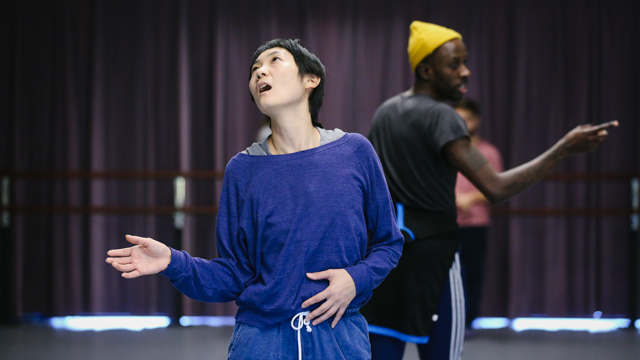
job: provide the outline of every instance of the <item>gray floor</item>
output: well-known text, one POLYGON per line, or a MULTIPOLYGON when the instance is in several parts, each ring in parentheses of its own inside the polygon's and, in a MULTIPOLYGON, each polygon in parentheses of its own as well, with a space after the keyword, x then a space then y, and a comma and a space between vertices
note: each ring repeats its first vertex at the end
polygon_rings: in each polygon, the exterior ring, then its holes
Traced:
MULTIPOLYGON (((194 327, 175 327, 137 332, 117 330, 97 332, 92 331, 76 332, 54 329, 41 325, 0 326, 0 360, 60 359, 77 360, 150 359, 156 360, 195 359, 226 359, 227 347, 232 328, 228 327, 215 328, 202 326, 194 327)), ((528 360, 533 359, 566 359, 595 360, 607 359, 636 360, 640 359, 640 332, 632 330, 620 330, 615 332, 594 334, 586 332, 554 332, 528 331, 517 333, 508 329, 478 331, 475 336, 465 342, 463 359, 485 360, 506 359, 528 360)), ((415 346, 409 345, 404 360, 418 360, 415 346)))

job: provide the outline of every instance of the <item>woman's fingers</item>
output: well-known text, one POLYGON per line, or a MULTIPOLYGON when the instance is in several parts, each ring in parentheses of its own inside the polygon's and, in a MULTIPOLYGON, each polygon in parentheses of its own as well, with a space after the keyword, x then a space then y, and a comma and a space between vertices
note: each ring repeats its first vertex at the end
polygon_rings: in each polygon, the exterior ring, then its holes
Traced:
POLYGON ((336 313, 335 317, 331 325, 332 328, 335 328, 346 310, 346 309, 343 308, 341 306, 336 313))
POLYGON ((130 256, 132 251, 133 246, 128 248, 114 249, 108 251, 107 254, 108 256, 113 257, 117 257, 130 256))
POLYGON ((114 262, 113 261, 112 266, 119 271, 126 272, 130 272, 134 270, 135 270, 135 268, 133 264, 122 264, 118 262, 114 262))
POLYGON ((338 309, 334 307, 331 307, 327 309, 320 317, 313 320, 313 325, 315 326, 323 322, 328 319, 335 314, 338 309))
POLYGON ((126 272, 122 273, 122 277, 126 278, 127 279, 131 279, 136 278, 140 276, 141 276, 140 272, 139 272, 137 270, 130 272, 126 272))

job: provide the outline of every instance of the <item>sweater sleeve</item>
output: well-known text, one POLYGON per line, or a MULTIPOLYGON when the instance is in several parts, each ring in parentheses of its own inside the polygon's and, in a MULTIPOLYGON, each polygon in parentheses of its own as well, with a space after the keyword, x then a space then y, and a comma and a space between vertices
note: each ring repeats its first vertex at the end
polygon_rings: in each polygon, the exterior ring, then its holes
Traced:
POLYGON ((384 279, 397 264, 402 252, 404 239, 397 225, 392 202, 380 162, 370 142, 365 138, 360 136, 360 146, 354 149, 355 155, 359 160, 367 181, 365 199, 365 217, 367 222, 368 242, 365 259, 346 269, 353 279, 356 286, 356 290, 358 294, 372 291, 376 287, 381 284, 384 279))
POLYGON ((242 202, 240 196, 240 184, 235 180, 234 171, 230 162, 225 173, 219 206, 217 221, 217 238, 218 258, 210 260, 190 256, 187 252, 172 249, 171 263, 161 274, 166 276, 176 288, 185 295, 196 300, 210 302, 222 302, 233 301, 240 295, 255 272, 250 263, 247 250, 246 238, 240 229, 239 222, 240 207, 242 202))

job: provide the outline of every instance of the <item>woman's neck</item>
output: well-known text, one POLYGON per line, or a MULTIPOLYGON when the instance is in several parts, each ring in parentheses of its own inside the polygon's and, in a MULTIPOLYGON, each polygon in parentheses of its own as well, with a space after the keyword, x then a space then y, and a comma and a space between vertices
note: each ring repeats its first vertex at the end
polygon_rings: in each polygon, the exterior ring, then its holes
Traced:
POLYGON ((299 117, 272 117, 271 126, 272 133, 269 142, 269 149, 272 154, 277 155, 293 153, 306 150, 320 146, 320 134, 316 128, 312 125, 311 118, 307 111, 307 114, 299 117))

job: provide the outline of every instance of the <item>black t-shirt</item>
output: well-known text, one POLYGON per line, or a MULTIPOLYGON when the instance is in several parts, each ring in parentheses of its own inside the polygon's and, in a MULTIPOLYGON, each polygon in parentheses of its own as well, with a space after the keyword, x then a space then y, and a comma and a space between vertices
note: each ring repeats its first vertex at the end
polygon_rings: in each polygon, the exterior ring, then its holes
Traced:
POLYGON ((420 213, 420 220, 415 219, 416 225, 424 227, 419 236, 429 236, 449 231, 456 227, 455 187, 457 170, 448 163, 442 155, 442 148, 446 143, 469 136, 465 122, 452 107, 445 103, 436 101, 427 95, 402 93, 391 98, 382 104, 375 113, 369 137, 381 161, 393 200, 404 204, 406 211, 406 224, 411 229, 411 214, 420 213), (425 218, 432 220, 425 223, 425 218))

